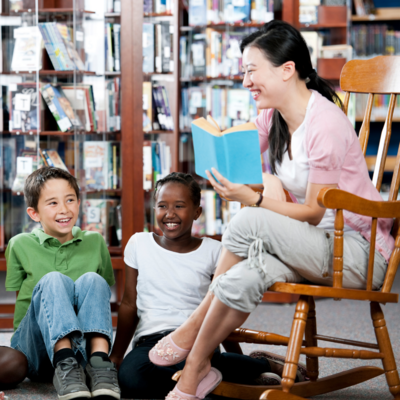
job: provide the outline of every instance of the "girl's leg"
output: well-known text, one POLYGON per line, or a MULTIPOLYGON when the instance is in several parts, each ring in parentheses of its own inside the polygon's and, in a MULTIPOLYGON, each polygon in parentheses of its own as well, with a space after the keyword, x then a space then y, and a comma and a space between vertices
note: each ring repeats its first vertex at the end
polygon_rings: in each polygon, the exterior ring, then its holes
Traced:
MULTIPOLYGON (((210 292, 203 300, 199 306, 180 328, 173 332, 173 340, 176 345, 184 349, 191 349, 207 312, 210 306, 213 297, 210 292)), ((224 248, 223 248, 214 277, 214 279, 227 271, 234 265, 244 259, 224 248)))
POLYGON ((193 347, 186 361, 186 364, 178 384, 178 388, 185 393, 195 395, 199 383, 209 371, 211 366, 209 356, 218 345, 235 329, 242 325, 249 315, 249 313, 245 313, 228 307, 215 297, 212 301, 209 311, 205 318, 193 347))

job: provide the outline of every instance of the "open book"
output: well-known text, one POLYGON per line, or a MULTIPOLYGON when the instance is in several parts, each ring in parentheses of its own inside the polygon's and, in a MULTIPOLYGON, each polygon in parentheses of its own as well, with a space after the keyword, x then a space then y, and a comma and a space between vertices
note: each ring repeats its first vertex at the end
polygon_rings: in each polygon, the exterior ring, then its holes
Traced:
POLYGON ((192 129, 195 158, 195 171, 198 175, 208 179, 205 170, 209 170, 213 167, 232 183, 251 184, 258 184, 262 183, 262 167, 261 163, 259 139, 257 127, 254 123, 246 123, 221 131, 216 122, 210 115, 207 119, 201 118, 197 119, 192 122, 192 129))

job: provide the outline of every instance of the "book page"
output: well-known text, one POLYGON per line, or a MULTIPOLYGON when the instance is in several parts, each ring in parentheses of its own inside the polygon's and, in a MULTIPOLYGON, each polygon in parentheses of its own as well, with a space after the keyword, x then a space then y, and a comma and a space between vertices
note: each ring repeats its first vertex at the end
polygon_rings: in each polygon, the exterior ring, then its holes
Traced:
POLYGON ((212 124, 202 117, 197 119, 192 122, 192 125, 195 125, 204 130, 212 135, 219 137, 222 136, 221 131, 214 126, 214 124, 212 124))

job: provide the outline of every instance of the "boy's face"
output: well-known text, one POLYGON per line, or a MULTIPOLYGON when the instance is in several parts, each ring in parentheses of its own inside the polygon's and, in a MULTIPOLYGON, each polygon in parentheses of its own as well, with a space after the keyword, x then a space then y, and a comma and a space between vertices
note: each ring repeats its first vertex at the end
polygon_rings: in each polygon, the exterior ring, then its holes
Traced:
POLYGON ((45 233, 58 239, 61 244, 73 239, 72 229, 76 222, 79 214, 80 199, 79 201, 74 190, 65 179, 51 179, 46 181, 42 188, 36 211, 31 206, 27 210, 28 215, 35 221, 40 222, 45 233))

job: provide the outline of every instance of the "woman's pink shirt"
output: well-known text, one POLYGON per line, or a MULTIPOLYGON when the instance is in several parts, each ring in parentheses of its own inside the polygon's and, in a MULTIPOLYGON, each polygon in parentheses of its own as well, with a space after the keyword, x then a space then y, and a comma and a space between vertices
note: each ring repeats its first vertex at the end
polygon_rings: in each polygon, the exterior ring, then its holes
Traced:
MULTIPOLYGON (((358 138, 349 120, 341 109, 314 90, 315 99, 309 110, 309 115, 306 120, 304 145, 308 156, 310 169, 308 181, 317 184, 337 184, 338 188, 363 198, 374 201, 382 201, 382 197, 372 183, 367 168, 358 138)), ((394 220, 382 218, 378 220, 376 247, 388 262, 394 246, 394 238, 389 234, 394 220)), ((353 229, 361 233, 370 242, 372 218, 344 211, 344 222, 353 229)), ((255 122, 259 132, 261 152, 268 150, 268 135, 274 109, 267 109, 261 111, 255 122)))

